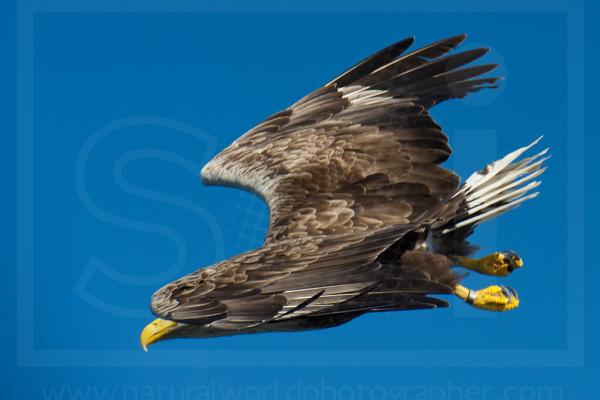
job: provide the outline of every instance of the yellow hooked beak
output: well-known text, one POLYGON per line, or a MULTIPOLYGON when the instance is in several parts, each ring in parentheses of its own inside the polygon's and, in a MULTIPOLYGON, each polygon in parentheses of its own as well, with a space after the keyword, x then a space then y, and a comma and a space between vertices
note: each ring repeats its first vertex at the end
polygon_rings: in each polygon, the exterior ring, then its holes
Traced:
POLYGON ((172 329, 177 323, 173 321, 165 320, 159 318, 155 320, 144 328, 140 336, 140 340, 142 348, 147 352, 147 346, 153 343, 158 341, 169 333, 172 329))

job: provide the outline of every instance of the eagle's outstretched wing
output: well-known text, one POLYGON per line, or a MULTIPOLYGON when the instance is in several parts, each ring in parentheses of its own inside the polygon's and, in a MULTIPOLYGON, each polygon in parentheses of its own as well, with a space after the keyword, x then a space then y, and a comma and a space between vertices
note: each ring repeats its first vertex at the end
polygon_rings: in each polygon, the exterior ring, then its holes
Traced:
POLYGON ((423 308, 441 305, 440 301, 426 297, 427 293, 448 293, 450 277, 436 277, 435 262, 426 261, 424 268, 412 268, 409 262, 392 270, 377 258, 389 246, 432 217, 431 210, 437 210, 458 189, 459 177, 439 165, 451 154, 447 137, 429 115, 428 107, 447 99, 461 97, 494 84, 498 78, 476 78, 493 69, 496 65, 464 66, 485 54, 487 49, 477 49, 445 56, 465 39, 463 34, 430 45, 402 56, 413 42, 412 38, 401 41, 375 54, 285 110, 273 115, 230 145, 203 168, 202 177, 206 183, 236 186, 256 192, 266 200, 270 209, 270 226, 264 247, 188 275, 164 287, 153 296, 152 310, 162 318, 200 325, 208 324, 217 329, 240 329, 289 318, 318 313, 371 291, 375 285, 389 285, 387 294, 397 293, 379 309, 423 308))
POLYGON ((379 254, 411 228, 406 226, 397 226, 357 234, 343 234, 282 240, 259 249, 232 258, 209 268, 201 269, 167 285, 154 294, 152 301, 153 312, 162 318, 197 325, 208 325, 217 330, 240 330, 264 324, 323 312, 330 308, 369 293, 374 289, 382 288, 381 297, 388 296, 378 306, 386 309, 429 308, 448 304, 443 301, 426 296, 432 293, 452 293, 447 280, 455 278, 446 266, 444 275, 437 275, 435 261, 421 267, 408 262, 402 265, 388 265, 377 260, 379 254))
POLYGON ((475 78, 497 67, 491 64, 468 67, 464 66, 485 54, 488 49, 476 49, 445 56, 466 38, 462 34, 403 55, 414 39, 409 38, 386 48, 356 65, 329 83, 258 125, 221 152, 202 169, 204 183, 235 186, 256 192, 266 200, 270 209, 270 225, 266 243, 288 238, 357 232, 416 222, 425 217, 427 212, 456 191, 460 180, 455 174, 439 166, 451 153, 447 137, 429 115, 428 108, 446 99, 463 97, 469 93, 494 84, 498 78, 475 78))

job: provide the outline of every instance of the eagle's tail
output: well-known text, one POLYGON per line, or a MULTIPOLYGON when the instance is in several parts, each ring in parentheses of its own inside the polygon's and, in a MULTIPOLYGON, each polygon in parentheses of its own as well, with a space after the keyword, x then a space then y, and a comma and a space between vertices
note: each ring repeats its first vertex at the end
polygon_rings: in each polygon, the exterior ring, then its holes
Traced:
MULTIPOLYGON (((537 196, 540 192, 534 191, 542 182, 534 180, 547 169, 542 165, 548 158, 548 148, 532 156, 519 160, 518 158, 540 141, 541 137, 529 145, 515 150, 504 157, 488 165, 482 170, 471 175, 464 183, 454 196, 451 203, 453 203, 452 214, 442 225, 435 228, 434 236, 436 244, 457 242, 454 240, 447 241, 452 236, 466 238, 473 230, 476 225, 499 215, 518 206, 524 202, 537 196)), ((451 254, 451 249, 440 251, 451 254)))

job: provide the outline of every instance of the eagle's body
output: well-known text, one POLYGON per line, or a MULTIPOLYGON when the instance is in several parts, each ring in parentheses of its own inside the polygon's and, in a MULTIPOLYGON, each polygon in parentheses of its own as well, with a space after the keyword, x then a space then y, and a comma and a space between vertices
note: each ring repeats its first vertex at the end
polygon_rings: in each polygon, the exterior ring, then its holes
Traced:
POLYGON ((487 52, 486 48, 445 56, 465 39, 463 35, 435 43, 403 56, 413 40, 408 39, 395 44, 366 59, 321 88, 259 124, 217 155, 201 172, 205 183, 239 187, 257 193, 270 205, 270 227, 263 247, 199 270, 163 287, 152 297, 152 311, 169 324, 169 337, 208 336, 277 330, 297 330, 337 326, 366 312, 431 308, 448 304, 430 295, 453 293, 460 278, 452 269, 455 257, 466 256, 475 249, 465 241, 477 223, 509 209, 534 196, 525 194, 538 184, 521 185, 541 173, 539 155, 513 163, 530 146, 518 150, 473 176, 461 186, 459 176, 441 166, 451 153, 447 137, 429 115, 428 109, 439 102, 493 86, 498 78, 478 78, 496 65, 464 66, 487 52))

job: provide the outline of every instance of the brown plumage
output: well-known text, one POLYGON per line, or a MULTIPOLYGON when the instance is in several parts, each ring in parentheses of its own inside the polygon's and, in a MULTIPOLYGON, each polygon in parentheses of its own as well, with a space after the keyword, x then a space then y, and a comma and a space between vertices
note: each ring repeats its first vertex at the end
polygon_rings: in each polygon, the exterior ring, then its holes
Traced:
MULTIPOLYGON (((206 328, 203 336, 275 330, 294 330, 333 326, 346 322, 365 312, 429 308, 448 305, 430 294, 450 294, 459 277, 450 268, 452 264, 446 256, 465 244, 464 238, 472 231, 473 224, 442 237, 441 230, 448 227, 466 207, 458 176, 440 165, 452 153, 447 137, 429 115, 428 108, 440 102, 493 86, 498 78, 478 78, 496 67, 490 64, 464 67, 486 53, 487 48, 446 55, 464 40, 464 34, 404 54, 413 41, 412 37, 397 43, 368 58, 286 109, 270 117, 232 143, 202 169, 204 183, 240 187, 255 192, 265 199, 270 209, 269 231, 262 248, 242 254, 205 269, 201 269, 163 287, 152 297, 152 311, 161 318, 180 322, 186 326, 206 328), (432 247, 457 242, 441 251, 426 247, 429 239, 432 247)), ((194 336, 188 332, 179 336, 194 336)))

